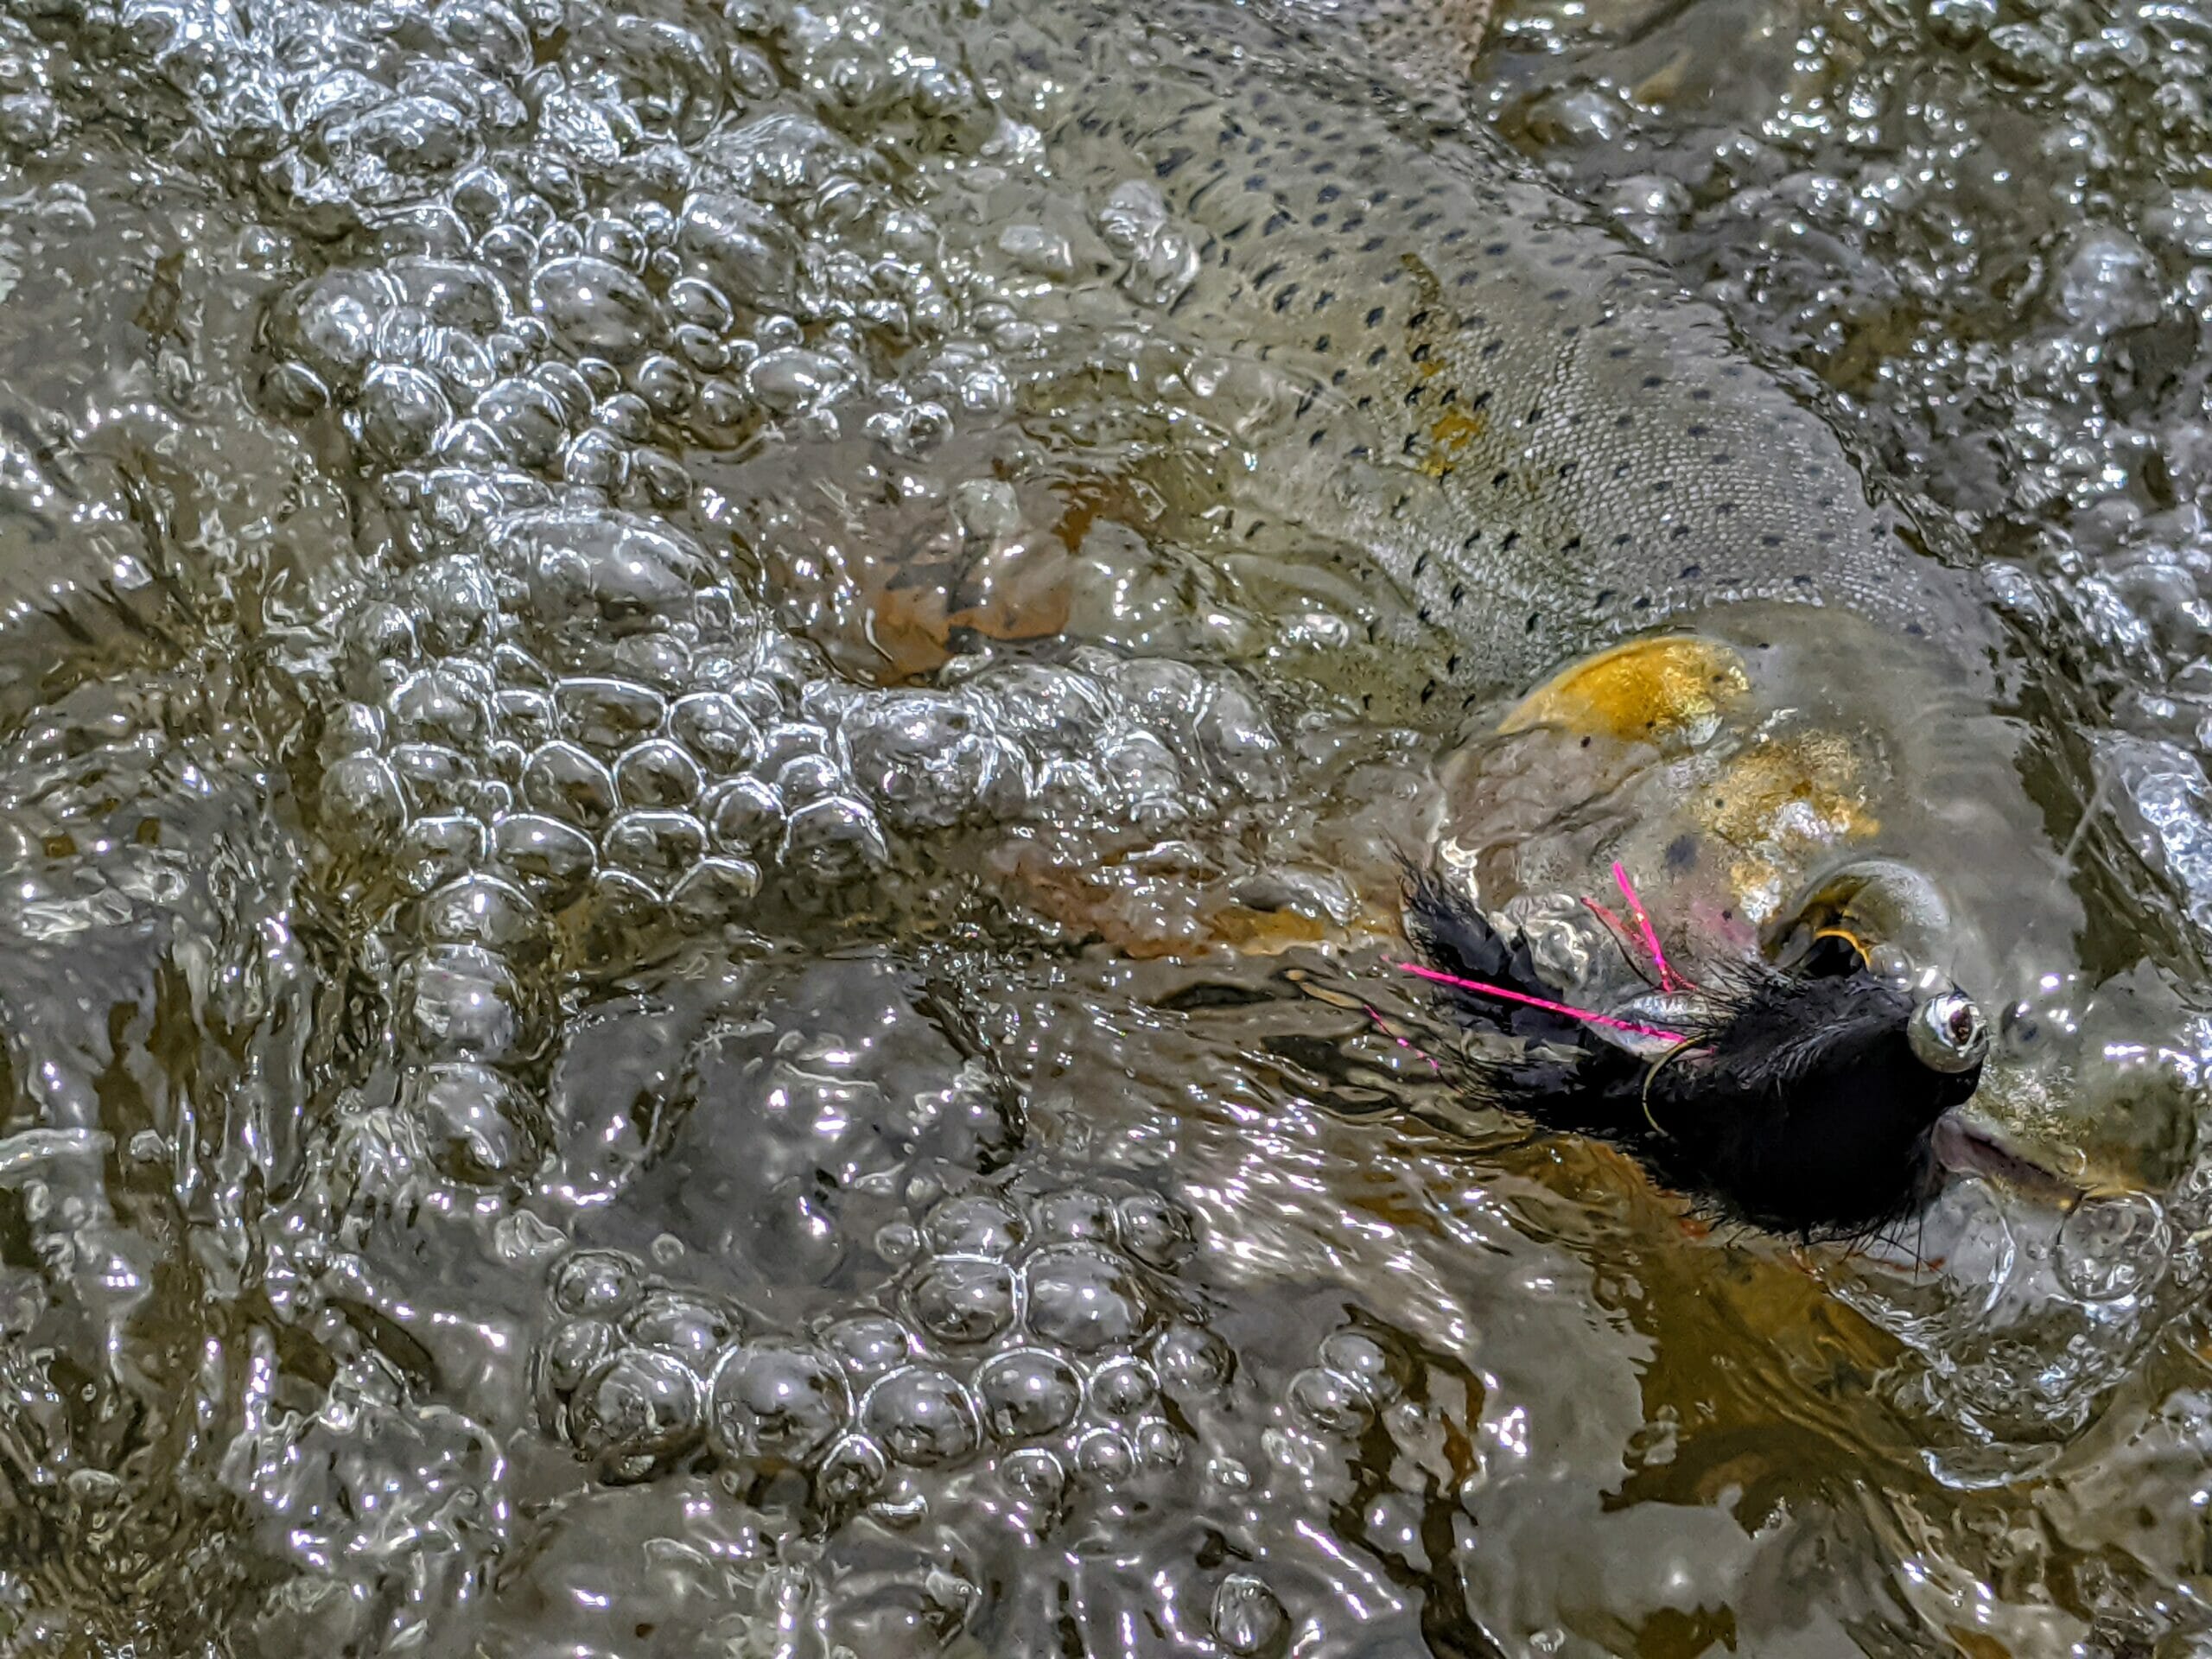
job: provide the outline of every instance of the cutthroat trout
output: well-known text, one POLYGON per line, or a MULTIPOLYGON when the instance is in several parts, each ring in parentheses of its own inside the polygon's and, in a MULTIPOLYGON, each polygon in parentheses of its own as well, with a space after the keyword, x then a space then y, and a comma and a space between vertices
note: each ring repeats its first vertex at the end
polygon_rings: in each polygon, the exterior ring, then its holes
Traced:
MULTIPOLYGON (((1166 214, 1198 251, 1192 280, 1166 308, 1168 327, 1266 368, 1227 421, 1223 486, 1250 537, 1331 537, 1363 550, 1454 645, 1428 697, 1442 692, 1477 713, 1473 739, 1450 764, 1437 839, 1449 867, 1490 905, 1597 889, 1607 867, 1627 861, 1662 914, 1709 955, 1761 963, 1793 938, 1845 938, 1885 969, 2002 997, 2072 954, 2081 912, 2020 774, 2029 733, 2003 712, 2022 673, 1974 578, 1922 552, 1900 500, 1866 479, 1831 424, 1745 351, 1721 318, 1518 170, 1452 98, 1448 75, 1403 75, 1363 55, 1357 15, 1173 4, 1096 21, 1063 38, 1095 78, 1052 131, 1057 178, 1104 196, 1141 160, 1166 214), (1552 678, 1513 707, 1498 696, 1552 678)), ((1905 1137, 1924 1150, 1930 1124, 1963 1096, 1948 1077, 1905 1137)), ((1393 8, 1363 30, 1403 54, 1408 16, 1393 8)), ((1846 1205, 1852 1223, 1901 1202, 1887 1196, 1846 1205)), ((1075 14, 1047 6, 1030 12, 1048 30, 1075 14)))

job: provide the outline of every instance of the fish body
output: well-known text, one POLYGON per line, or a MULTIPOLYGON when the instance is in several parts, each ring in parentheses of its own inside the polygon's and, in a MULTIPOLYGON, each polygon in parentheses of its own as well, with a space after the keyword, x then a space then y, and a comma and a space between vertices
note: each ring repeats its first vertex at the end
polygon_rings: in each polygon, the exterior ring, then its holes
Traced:
POLYGON ((1342 537, 1366 551, 1456 643, 1446 678, 1491 689, 1517 686, 1596 645, 1700 612, 1754 600, 1841 607, 1908 635, 1972 636, 1981 610, 1965 580, 1913 549, 1897 507, 1874 499, 1832 426, 1745 353, 1721 315, 1521 169, 1448 96, 1423 99, 1370 59, 1335 16, 1185 0, 1129 10, 1038 0, 1028 13, 1061 23, 1093 79, 1052 136, 1053 166, 1063 182, 1103 196, 1141 160, 1170 214, 1198 243, 1197 275, 1168 309, 1167 324, 1212 348, 1262 360, 1281 378, 1275 405, 1240 431, 1235 493, 1250 515, 1342 537))

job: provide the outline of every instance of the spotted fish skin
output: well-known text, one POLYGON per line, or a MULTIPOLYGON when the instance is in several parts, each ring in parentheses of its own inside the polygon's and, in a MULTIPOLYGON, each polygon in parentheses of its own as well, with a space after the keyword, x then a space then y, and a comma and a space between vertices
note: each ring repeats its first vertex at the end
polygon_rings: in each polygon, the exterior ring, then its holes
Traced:
POLYGON ((1263 358, 1296 395, 1252 443, 1242 499, 1249 511, 1332 532, 1368 550, 1461 645, 1452 666, 1459 680, 1515 683, 1599 643, 1714 605, 1753 598, 1840 605, 1911 630, 1955 627, 1969 609, 1956 580, 1903 540, 1897 512, 1873 499, 1834 430, 1745 354, 1721 317, 1521 169, 1449 100, 1421 100, 1366 57, 1362 41, 1337 18, 1179 0, 1136 10, 1038 0, 1024 10, 1056 26, 1090 75, 1049 147, 1061 179, 1102 189, 1142 158, 1173 213, 1202 239, 1199 274, 1172 313, 1188 335, 1263 358))

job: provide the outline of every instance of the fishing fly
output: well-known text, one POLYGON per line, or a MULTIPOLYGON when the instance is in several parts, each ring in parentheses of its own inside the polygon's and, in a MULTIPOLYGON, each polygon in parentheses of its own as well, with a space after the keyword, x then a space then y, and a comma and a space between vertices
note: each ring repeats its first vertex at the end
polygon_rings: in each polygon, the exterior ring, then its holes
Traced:
POLYGON ((1696 964, 1694 976, 1669 957, 1626 871, 1613 866, 1624 911, 1583 900, 1628 956, 1646 989, 1610 1009, 1579 1007, 1541 972, 1528 939, 1427 872, 1409 872, 1406 895, 1408 933, 1421 958, 1396 965, 1432 988, 1441 1010, 1469 1036, 1460 1059, 1465 1085, 1478 1098, 1555 1129, 1599 1137, 1633 1154, 1662 1181, 1743 1222, 1805 1239, 1867 1236, 1923 1207, 1944 1179, 1937 1126, 1976 1092, 1989 1045, 1986 1023, 1973 1000, 1948 982, 1876 970, 1863 944, 1839 930, 1826 930, 1787 968, 1758 959, 1696 964))

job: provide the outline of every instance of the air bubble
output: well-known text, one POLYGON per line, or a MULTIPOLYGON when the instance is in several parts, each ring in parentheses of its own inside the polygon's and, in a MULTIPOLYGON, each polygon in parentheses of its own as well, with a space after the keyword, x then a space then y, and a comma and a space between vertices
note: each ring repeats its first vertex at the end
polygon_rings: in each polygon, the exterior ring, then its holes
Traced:
POLYGON ((860 1315, 833 1324, 820 1334, 824 1349, 837 1359, 857 1387, 863 1387, 892 1370, 908 1363, 910 1357, 910 1338, 906 1330, 893 1319, 882 1315, 860 1315))
POLYGON ((703 1376, 711 1368, 715 1354, 735 1333, 737 1320, 734 1313, 686 1294, 671 1290, 647 1290, 623 1322, 624 1335, 635 1344, 675 1354, 703 1376))
POLYGON ((709 1440, 717 1455, 730 1462, 766 1459, 798 1465, 807 1465, 844 1429, 852 1402, 846 1381, 834 1363, 817 1349, 790 1342, 762 1341, 731 1348, 714 1371, 708 1414, 709 1440))
POLYGON ((522 778, 523 798, 540 813, 566 823, 595 830, 613 814, 618 799, 612 773, 603 763, 575 744, 560 740, 541 747, 529 756, 522 778))
POLYGON ((615 1319, 636 1304, 643 1290, 643 1270, 634 1258, 619 1251, 587 1249, 572 1253, 555 1269, 549 1294, 555 1308, 575 1319, 615 1319))
POLYGON ((620 1352, 599 1367, 574 1395, 569 1408, 571 1432, 579 1452, 612 1465, 659 1459, 681 1451, 698 1436, 701 1417, 700 1383, 691 1370, 674 1356, 650 1351, 633 1350, 620 1352))
POLYGON ((832 1446, 815 1473, 815 1496, 818 1506, 831 1512, 867 1503, 883 1489, 888 1478, 888 1460, 882 1447, 863 1434, 848 1434, 832 1446))
POLYGON ((1355 1388, 1370 1406, 1379 1408, 1396 1400, 1404 1391, 1407 1368, 1402 1361, 1374 1338, 1360 1331, 1341 1331, 1331 1334, 1319 1344, 1319 1357, 1322 1365, 1355 1388))
MULTIPOLYGON (((544 387, 532 380, 511 377, 494 383, 478 398, 470 421, 449 429, 455 439, 468 427, 487 433, 499 456, 517 466, 527 468, 544 468, 558 454, 568 436, 567 417, 558 401, 544 387)), ((450 442, 441 444, 440 454, 455 464, 467 464, 450 442)))
POLYGON ((938 1258, 922 1268, 907 1289, 907 1302, 917 1322, 926 1333, 946 1344, 970 1344, 988 1340, 1007 1327, 1014 1319, 1015 1290, 1013 1274, 1002 1262, 957 1256, 938 1258))
POLYGON ((554 694, 556 709, 576 741, 589 749, 609 753, 617 753, 658 727, 665 709, 663 698, 649 688, 608 677, 566 677, 556 684, 554 694))
POLYGON ((405 1109, 425 1130, 436 1166, 449 1179, 474 1185, 493 1185, 524 1174, 535 1165, 539 1150, 528 1101, 512 1084, 485 1066, 457 1063, 428 1067, 410 1076, 405 1097, 405 1109))
POLYGON ((518 876, 541 886, 556 903, 571 896, 593 871, 596 857, 595 846, 582 831, 551 817, 530 813, 504 816, 493 828, 493 852, 502 864, 518 876))
POLYGON ((1060 1241, 1094 1241, 1111 1244, 1115 1236, 1115 1211, 1110 1201, 1097 1194, 1078 1190, 1051 1193, 1038 1201, 1036 1207, 1038 1232, 1045 1239, 1060 1241))
POLYGON ((1311 1427, 1322 1433, 1347 1438, 1362 1434, 1372 1421, 1373 1411, 1359 1387, 1324 1368, 1309 1367, 1294 1375, 1288 1386, 1287 1396, 1294 1413, 1311 1427))
POLYGON ((700 692, 679 698, 669 708, 669 733, 716 775, 730 776, 750 766, 762 752, 762 736, 756 724, 728 695, 718 692, 700 692))
POLYGON ((1068 1475, 1058 1456, 1048 1448, 1039 1446, 1019 1447, 1007 1453, 999 1463, 1000 1474, 1009 1490, 1028 1502, 1046 1508, 1057 1505, 1064 1495, 1068 1475))
POLYGON ((325 833, 344 846, 359 851, 388 846, 405 823, 407 808, 397 778, 385 760, 371 754, 351 754, 337 761, 325 772, 320 791, 321 821, 325 833))
POLYGON ((1117 1206, 1122 1243, 1132 1255, 1148 1265, 1163 1269, 1171 1269, 1187 1258, 1195 1246, 1194 1233, 1187 1213, 1169 1200, 1149 1193, 1124 1198, 1117 1206))
MULTIPOLYGON (((690 280, 678 314, 718 332, 728 328, 731 315, 728 296, 750 304, 785 302, 794 288, 795 262, 786 232, 776 215, 740 195, 701 192, 686 200, 677 240, 677 251, 702 271, 707 281, 690 280)), ((671 305, 678 302, 671 288, 671 305)))
POLYGON ((1183 1441, 1172 1425, 1163 1418, 1153 1417, 1145 1420, 1138 1425, 1132 1440, 1140 1466, 1148 1469, 1163 1470, 1173 1467, 1179 1463, 1183 1454, 1183 1441))
POLYGON ((745 385, 751 397, 773 413, 790 414, 835 397, 846 384, 845 372, 835 359, 802 348, 795 347, 768 352, 751 365, 746 373, 745 385))
POLYGON ((1096 1411, 1111 1418, 1137 1417, 1149 1407, 1157 1396, 1157 1382, 1149 1367, 1141 1360, 1133 1358, 1114 1361, 1100 1368, 1091 1377, 1090 1395, 1096 1411))
POLYGON ((425 894, 464 878, 485 861, 486 838, 483 825, 472 817, 461 814, 441 814, 418 817, 406 824, 391 852, 393 870, 403 885, 413 893, 425 894))
POLYGON ((1194 1402, 1212 1396, 1225 1385, 1233 1366, 1233 1357, 1227 1344, 1218 1336, 1201 1326, 1179 1323, 1164 1329, 1152 1348, 1152 1357, 1162 1386, 1179 1401, 1194 1402))
POLYGON ((626 751, 614 765, 613 779, 618 797, 625 805, 638 808, 688 808, 697 798, 703 782, 699 765, 683 747, 668 740, 651 740, 626 751))
POLYGON ((791 813, 786 823, 779 855, 785 863, 833 880, 848 879, 888 863, 889 851, 882 832, 867 804, 847 795, 831 795, 808 804, 791 813))
POLYGON ((1074 1421, 1083 1400, 1080 1381, 1067 1362, 1046 1350, 1014 1349, 993 1356, 976 1373, 975 1384, 990 1433, 1001 1440, 1034 1438, 1058 1433, 1074 1421))
POLYGON ((912 1367, 884 1376, 870 1390, 863 1420, 869 1433, 881 1442, 895 1460, 911 1466, 929 1467, 957 1462, 974 1453, 981 1441, 981 1425, 976 1406, 966 1389, 952 1376, 931 1368, 912 1367))
POLYGON ((613 1327, 600 1319, 580 1319, 557 1326, 538 1350, 533 1363, 533 1393, 541 1427, 550 1434, 568 1434, 568 1403, 576 1390, 614 1351, 618 1339, 613 1327))
POLYGON ((467 1058, 496 1065, 524 1058, 531 1040, 519 1013, 519 990, 507 966, 493 955, 473 945, 435 946, 410 959, 402 970, 396 995, 395 1024, 411 1049, 426 1058, 467 1058))
POLYGON ((622 813, 609 824, 602 838, 601 851, 611 864, 656 886, 666 886, 696 865, 707 850, 707 831, 696 817, 683 812, 634 810, 622 813))
POLYGON ((607 260, 584 254, 550 260, 539 267, 531 282, 531 306, 563 346, 575 353, 626 361, 639 355, 655 337, 657 321, 651 295, 633 273, 607 260))
POLYGON ((369 373, 357 398, 360 438, 372 454, 387 465, 403 465, 429 454, 453 414, 449 402, 435 379, 420 370, 403 365, 384 365, 369 373))
POLYGON ((1217 1587, 1211 1607, 1211 1622, 1215 1637, 1230 1652, 1244 1659, 1275 1659, 1287 1649, 1290 1626, 1287 1612, 1272 1590, 1256 1576, 1242 1572, 1228 1574, 1217 1587))
POLYGON ((1149 1322, 1147 1303, 1125 1263, 1093 1248, 1065 1244, 1039 1250, 1026 1264, 1027 1323, 1037 1335, 1084 1354, 1128 1349, 1143 1334, 1149 1322))
POLYGON ((1134 1474, 1136 1465, 1135 1451, 1126 1436, 1115 1428, 1102 1427, 1086 1431, 1078 1440, 1074 1449, 1074 1462, 1078 1471, 1093 1483, 1109 1488, 1127 1481, 1134 1474))
POLYGON ((2067 1215, 2058 1236, 2054 1262, 2060 1281, 2075 1295, 2091 1303, 2113 1302, 2147 1293, 2164 1274, 2170 1252, 2170 1230, 2163 1207, 2148 1194, 2131 1193, 2082 1200, 2067 1215))
POLYGON ((671 887, 667 898, 671 912, 689 927, 709 926, 741 917, 761 889, 762 874, 759 867, 748 859, 728 857, 704 857, 671 887))
POLYGON ((1006 1200, 992 1193, 954 1195, 936 1205, 923 1223, 923 1232, 932 1250, 940 1254, 1003 1257, 1012 1254, 1023 1242, 1027 1230, 1020 1213, 1006 1200))

